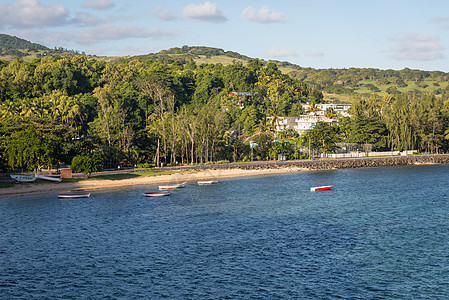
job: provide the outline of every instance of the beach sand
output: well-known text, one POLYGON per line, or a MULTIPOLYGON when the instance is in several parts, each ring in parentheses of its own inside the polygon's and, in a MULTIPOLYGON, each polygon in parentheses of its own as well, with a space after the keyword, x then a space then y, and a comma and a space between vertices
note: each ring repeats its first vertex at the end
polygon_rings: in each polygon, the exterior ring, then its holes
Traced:
POLYGON ((149 185, 155 186, 164 183, 170 183, 195 182, 198 180, 219 180, 223 178, 255 176, 300 171, 303 169, 295 168, 267 169, 247 170, 236 168, 234 169, 228 169, 210 170, 194 172, 181 172, 168 175, 162 175, 113 180, 91 178, 77 182, 68 182, 41 184, 18 184, 9 188, 0 189, 0 197, 5 197, 26 195, 54 193, 76 191, 87 191, 91 192, 100 189, 149 185))

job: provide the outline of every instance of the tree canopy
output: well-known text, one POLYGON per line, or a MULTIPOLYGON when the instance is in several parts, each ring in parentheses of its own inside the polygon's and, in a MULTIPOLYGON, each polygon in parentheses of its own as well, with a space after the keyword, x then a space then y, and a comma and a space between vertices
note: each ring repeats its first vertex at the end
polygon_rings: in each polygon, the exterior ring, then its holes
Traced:
MULTIPOLYGON (((280 117, 297 116, 306 113, 300 104, 305 102, 320 103, 324 98, 317 86, 297 79, 280 71, 275 63, 265 64, 254 58, 246 64, 236 62, 227 65, 206 63, 167 63, 138 59, 107 62, 82 56, 40 58, 29 61, 18 59, 8 62, 0 60, 0 168, 13 168, 34 169, 57 164, 70 164, 75 157, 95 157, 97 164, 107 168, 121 165, 154 164, 186 164, 273 158, 279 153, 299 151, 294 135, 275 131, 276 122, 280 117), (258 146, 251 150, 248 141, 255 141, 258 146), (284 138, 291 141, 281 144, 273 141, 284 138)), ((333 152, 336 142, 369 143, 376 149, 415 149, 432 152, 447 151, 449 108, 447 91, 437 94, 415 91, 382 95, 359 96, 352 100, 351 117, 343 118, 332 111, 327 112, 327 116, 339 121, 340 127, 336 128, 320 123, 303 138, 303 148, 309 142, 315 148, 325 152, 333 152)), ((339 72, 328 70, 329 75, 339 72)))

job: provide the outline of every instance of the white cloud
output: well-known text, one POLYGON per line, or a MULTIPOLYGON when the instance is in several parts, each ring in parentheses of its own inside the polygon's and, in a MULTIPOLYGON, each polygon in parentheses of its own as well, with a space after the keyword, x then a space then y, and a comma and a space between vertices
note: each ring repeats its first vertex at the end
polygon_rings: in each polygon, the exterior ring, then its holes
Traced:
POLYGON ((283 57, 295 57, 297 56, 297 52, 294 50, 289 49, 280 47, 278 46, 274 46, 270 48, 265 52, 265 56, 270 57, 282 58, 283 57))
POLYGON ((124 26, 106 25, 97 27, 96 27, 77 33, 71 35, 67 35, 66 39, 73 40, 80 44, 95 44, 103 41, 122 40, 130 38, 160 38, 177 35, 172 31, 157 29, 159 28, 147 29, 141 28, 133 26, 124 26))
POLYGON ((63 5, 44 5, 38 0, 17 0, 11 4, 0 3, 0 10, 1 14, 0 21, 0 26, 24 28, 37 26, 41 27, 65 24, 68 23, 68 12, 63 5))
POLYGON ((161 20, 168 21, 175 20, 176 18, 175 13, 171 11, 167 11, 163 6, 156 6, 153 10, 152 14, 161 20))
POLYGON ((108 0, 85 0, 84 4, 83 2, 83 7, 85 8, 89 8, 99 10, 103 10, 111 8, 115 5, 112 1, 108 0))
POLYGON ((182 9, 182 17, 193 19, 210 22, 214 22, 218 23, 227 21, 227 19, 222 11, 218 10, 217 5, 208 1, 203 4, 196 5, 194 4, 190 4, 182 9))
POLYGON ((449 29, 449 17, 438 17, 430 19, 430 23, 433 23, 438 24, 444 29, 449 29))
POLYGON ((264 6, 258 10, 252 6, 248 6, 242 13, 243 18, 244 18, 250 21, 262 23, 284 23, 289 21, 289 20, 284 13, 276 12, 271 12, 267 6, 264 6))
POLYGON ((90 26, 92 25, 96 25, 101 23, 105 21, 104 20, 95 16, 95 15, 85 12, 81 12, 77 14, 73 21, 74 23, 79 24, 90 26))
POLYGON ((410 34, 400 37, 393 37, 388 39, 393 42, 397 45, 386 52, 390 53, 390 57, 396 60, 405 60, 426 61, 443 59, 445 55, 441 52, 444 50, 444 46, 440 42, 439 37, 436 37, 424 35, 420 36, 416 34, 410 34))

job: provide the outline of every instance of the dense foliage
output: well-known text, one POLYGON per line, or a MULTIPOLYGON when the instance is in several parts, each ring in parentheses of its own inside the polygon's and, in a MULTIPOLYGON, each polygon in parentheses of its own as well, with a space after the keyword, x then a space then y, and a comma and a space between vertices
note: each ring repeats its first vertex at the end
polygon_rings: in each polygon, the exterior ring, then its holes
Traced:
POLYGON ((38 59, 28 62, 18 59, 0 64, 0 130, 1 134, 0 151, 3 167, 31 169, 58 164, 71 164, 74 157, 87 157, 95 155, 103 167, 115 167, 121 164, 134 165, 141 163, 201 163, 220 160, 235 161, 249 158, 249 147, 243 142, 245 138, 266 130, 267 115, 288 115, 299 101, 320 100, 320 93, 310 94, 306 85, 283 74, 272 63, 264 68, 258 60, 251 61, 247 66, 237 63, 226 66, 218 64, 176 64, 168 65, 150 61, 143 62, 136 60, 118 63, 110 63, 79 56, 38 59), (36 162, 25 164, 20 156, 24 154, 19 144, 43 153, 36 162), (31 130, 35 136, 28 137, 31 130), (229 94, 235 91, 243 94, 229 94))
MULTIPOLYGON (((291 131, 275 133, 276 121, 283 116, 298 116, 304 112, 299 104, 306 101, 321 103, 323 96, 318 88, 282 73, 274 63, 265 64, 254 58, 244 64, 237 62, 225 66, 219 63, 198 65, 191 61, 184 64, 177 62, 169 64, 139 59, 117 62, 109 62, 77 56, 36 59, 32 61, 15 60, 8 62, 0 60, 0 169, 21 168, 30 170, 58 164, 73 164, 87 173, 96 171, 98 167, 108 168, 120 165, 155 164, 183 164, 277 158, 278 154, 285 153, 293 157, 301 157, 301 147, 318 149, 324 152, 333 152, 336 142, 369 143, 376 149, 415 149, 434 152, 447 149, 449 106, 446 93, 439 95, 418 92, 392 94, 382 97, 359 97, 353 100, 352 118, 340 118, 340 127, 331 127, 320 123, 315 130, 301 137, 291 131), (257 147, 251 149, 249 141, 254 141, 257 147)), ((338 117, 330 110, 329 116, 338 117)))

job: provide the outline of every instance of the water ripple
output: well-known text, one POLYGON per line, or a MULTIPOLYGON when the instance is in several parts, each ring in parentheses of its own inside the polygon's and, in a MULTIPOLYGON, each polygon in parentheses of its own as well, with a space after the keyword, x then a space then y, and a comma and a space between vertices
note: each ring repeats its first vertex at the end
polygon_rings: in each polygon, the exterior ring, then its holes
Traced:
POLYGON ((298 173, 222 181, 215 186, 201 187, 192 184, 161 199, 149 199, 142 196, 145 188, 125 189, 97 192, 85 200, 57 200, 57 195, 0 199, 0 298, 35 299, 126 299, 340 299, 449 299, 449 243, 449 195, 441 188, 448 185, 449 166, 420 166, 399 168, 385 168, 298 173), (309 186, 331 184, 336 187, 332 192, 310 193, 309 186))

